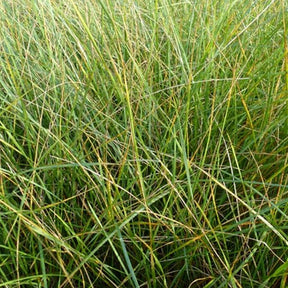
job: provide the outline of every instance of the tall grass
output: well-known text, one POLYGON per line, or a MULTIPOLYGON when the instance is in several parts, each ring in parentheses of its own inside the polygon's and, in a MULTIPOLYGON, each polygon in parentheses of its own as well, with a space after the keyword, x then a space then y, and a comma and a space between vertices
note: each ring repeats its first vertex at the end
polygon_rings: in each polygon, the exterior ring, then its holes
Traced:
POLYGON ((36 0, 26 1, 0 1, 0 222, 0 287, 218 287, 288 287, 288 257, 288 101, 287 3, 283 0, 255 1, 148 0, 144 1, 120 0, 36 0))

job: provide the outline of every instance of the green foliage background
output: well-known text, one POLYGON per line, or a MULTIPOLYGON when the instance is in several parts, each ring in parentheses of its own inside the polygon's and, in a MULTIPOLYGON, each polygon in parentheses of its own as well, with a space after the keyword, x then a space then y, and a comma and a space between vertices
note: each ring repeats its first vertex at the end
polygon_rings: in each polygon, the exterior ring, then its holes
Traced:
POLYGON ((25 1, 0 1, 0 266, 0 287, 258 287, 287 287, 287 259, 288 125, 288 80, 287 5, 284 0, 264 1, 191 1, 70 0, 66 1, 39 0, 25 1))

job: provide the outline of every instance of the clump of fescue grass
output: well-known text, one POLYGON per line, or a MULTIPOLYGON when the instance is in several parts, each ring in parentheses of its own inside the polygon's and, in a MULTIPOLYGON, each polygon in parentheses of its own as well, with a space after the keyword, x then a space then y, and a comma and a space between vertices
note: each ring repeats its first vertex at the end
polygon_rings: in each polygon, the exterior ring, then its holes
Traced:
POLYGON ((287 26, 285 1, 142 1, 89 1, 1 1, 0 72, 0 214, 0 287, 247 287, 287 287, 287 194, 288 108, 287 99, 288 77, 287 26))

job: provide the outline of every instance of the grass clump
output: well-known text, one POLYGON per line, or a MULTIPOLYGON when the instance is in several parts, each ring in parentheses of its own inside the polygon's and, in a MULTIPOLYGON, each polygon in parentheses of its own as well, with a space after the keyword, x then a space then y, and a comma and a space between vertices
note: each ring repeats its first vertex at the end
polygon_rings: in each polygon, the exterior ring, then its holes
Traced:
POLYGON ((0 58, 0 264, 0 287, 283 287, 287 286, 287 254, 288 122, 287 92, 288 88, 287 4, 283 1, 175 1, 171 0, 143 1, 118 0, 20 1, 1 1, 0 58))

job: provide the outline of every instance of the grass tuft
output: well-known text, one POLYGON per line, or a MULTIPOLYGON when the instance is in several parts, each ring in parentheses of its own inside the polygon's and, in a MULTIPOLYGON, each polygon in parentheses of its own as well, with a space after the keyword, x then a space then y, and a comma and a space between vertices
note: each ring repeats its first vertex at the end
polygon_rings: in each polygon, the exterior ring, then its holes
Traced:
POLYGON ((180 1, 168 0, 146 1, 118 0, 20 1, 0 1, 0 287, 182 287, 256 287, 287 287, 288 161, 288 90, 287 5, 284 0, 256 1, 180 1))

